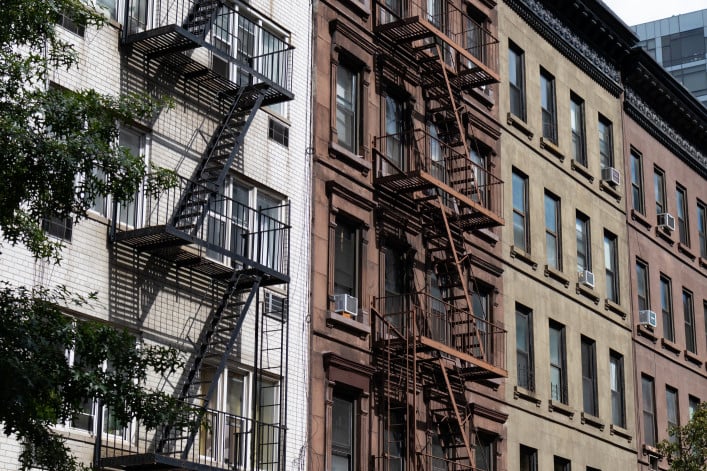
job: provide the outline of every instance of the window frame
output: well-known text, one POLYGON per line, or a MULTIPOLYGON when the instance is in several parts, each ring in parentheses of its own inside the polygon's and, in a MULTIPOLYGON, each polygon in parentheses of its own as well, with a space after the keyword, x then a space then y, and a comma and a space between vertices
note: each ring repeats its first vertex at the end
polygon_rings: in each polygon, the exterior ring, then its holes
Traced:
POLYGON ((555 455, 553 458, 553 471, 571 471, 571 460, 555 455))
POLYGON ((643 432, 643 439, 645 444, 649 446, 655 446, 657 442, 656 404, 655 401, 655 383, 652 377, 642 374, 641 377, 641 393, 643 432))
POLYGON ((516 303, 515 311, 516 325, 516 363, 517 385, 529 391, 535 391, 534 341, 533 328, 533 311, 526 307, 516 303), (519 347, 519 337, 522 333, 519 329, 520 322, 519 318, 523 318, 527 327, 525 331, 525 338, 523 339, 527 346, 525 351, 519 347), (525 357, 527 365, 525 374, 522 374, 519 358, 525 357))
POLYGON ((545 245, 546 259, 548 266, 559 271, 562 271, 562 240, 561 233, 562 229, 561 220, 561 201, 559 197, 551 193, 546 190, 544 194, 545 226, 545 235, 546 243, 545 245), (550 255, 550 250, 551 246, 555 256, 553 265, 550 255), (554 230, 547 224, 550 222, 554 224, 554 230), (551 207, 548 206, 550 203, 551 207))
POLYGON ((698 235, 699 251, 699 256, 703 258, 703 259, 707 259, 707 205, 698 199, 696 204, 697 224, 698 235))
POLYGON ((519 446, 519 467, 520 471, 538 471, 538 454, 537 449, 521 444, 519 446))
POLYGON ((512 185, 513 237, 513 241, 514 247, 522 250, 527 253, 531 253, 530 246, 529 204, 529 194, 528 176, 521 172, 517 169, 513 168, 512 173, 512 185), (517 183, 521 184, 519 197, 522 198, 522 207, 516 207, 516 193, 517 183), (515 237, 518 235, 516 232, 517 227, 522 229, 522 239, 515 237), (516 224, 517 219, 521 222, 520 226, 516 224), (520 246, 518 242, 523 243, 520 246))
POLYGON ((620 427, 625 428, 626 424, 625 384, 625 377, 623 355, 610 349, 610 390, 612 409, 612 424, 620 427))
POLYGON ((607 295, 607 299, 618 304, 620 300, 620 286, 618 260, 618 239, 616 235, 606 230, 604 232, 604 247, 605 269, 607 295))
POLYGON ((509 112, 523 121, 527 120, 526 105, 525 65, 525 60, 524 51, 509 39, 508 49, 509 53, 509 112))
POLYGON ((600 113, 598 114, 598 135, 599 143, 600 165, 600 169, 611 168, 615 167, 615 160, 613 148, 613 123, 607 118, 600 113))
POLYGON ((662 169, 658 167, 654 167, 654 187, 656 210, 656 215, 664 214, 668 212, 666 196, 665 173, 662 169))
POLYGON ((583 403, 583 411, 598 418, 599 413, 597 375, 596 352, 596 342, 588 337, 581 336, 581 349, 582 381, 583 403))
POLYGON ((646 310, 650 310, 651 306, 650 283, 650 278, 649 265, 645 262, 639 259, 636 259, 636 290, 638 310, 641 311, 646 310))
POLYGON ((555 77, 542 67, 540 69, 540 99, 541 109, 542 137, 555 144, 558 144, 557 116, 555 81, 555 77))
POLYGON ((576 235, 577 253, 577 270, 579 274, 584 270, 592 272, 591 235, 591 222, 589 217, 580 211, 576 211, 576 218, 575 229, 576 235), (584 266, 579 263, 583 258, 584 266))
POLYGON ((346 471, 352 471, 356 469, 357 465, 356 461, 358 445, 358 438, 356 414, 357 408, 357 401, 345 395, 343 395, 335 390, 332 401, 331 456, 331 471, 342 471, 335 466, 335 457, 345 457, 348 461, 348 465, 346 471), (351 406, 348 418, 348 437, 351 442, 347 444, 335 442, 337 422, 337 402, 345 402, 351 406))
POLYGON ((337 215, 335 225, 332 231, 332 274, 331 291, 334 295, 339 294, 347 294, 359 298, 361 287, 361 246, 362 242, 361 225, 353 220, 342 215, 337 215), (349 267, 339 266, 337 262, 341 261, 340 252, 337 248, 339 237, 345 235, 340 233, 343 228, 349 229, 351 236, 350 243, 354 249, 351 255, 353 267, 349 267), (339 268, 350 268, 352 281, 352 286, 337 282, 339 272, 344 272, 339 268), (339 289, 339 287, 346 288, 350 288, 350 293, 343 289, 339 289))
POLYGON ((661 317, 663 329, 663 337, 671 342, 675 342, 674 308, 673 303, 672 284, 672 280, 661 272, 659 281, 660 285, 661 307, 661 317))
POLYGON ((477 433, 476 443, 474 447, 474 471, 496 471, 497 467, 496 452, 498 435, 494 434, 488 433, 482 431, 482 432, 477 433), (486 456, 487 463, 478 463, 481 456, 486 456))
POLYGON ((676 427, 680 425, 679 393, 677 389, 672 387, 673 386, 666 385, 665 395, 666 397, 666 421, 668 429, 668 439, 673 442, 676 438, 670 431, 670 427, 676 427))
POLYGON ((585 102, 580 96, 573 92, 570 93, 570 120, 572 159, 584 167, 588 167, 587 152, 586 145, 585 102))
POLYGON ((685 336, 685 345, 686 351, 697 355, 697 344, 694 305, 694 297, 692 291, 683 288, 682 293, 685 336))
POLYGON ((676 216, 679 239, 680 243, 688 247, 690 246, 690 227, 688 206, 687 202, 688 196, 686 188, 679 184, 676 184, 676 216))
POLYGON ((549 341, 548 343, 550 351, 549 360, 550 358, 550 394, 551 400, 560 402, 566 405, 568 404, 567 373, 566 350, 566 330, 565 326, 553 320, 549 320, 549 341), (556 338, 558 343, 557 347, 557 353, 559 357, 557 363, 553 359, 553 331, 556 332, 556 338), (553 389, 553 371, 557 371, 559 376, 559 395, 553 389))
POLYGON ((632 209, 640 214, 645 215, 645 201, 644 192, 643 169, 643 159, 642 154, 632 147, 630 153, 630 170, 632 193, 632 209))
POLYGON ((354 154, 360 153, 361 119, 361 89, 360 82, 361 76, 360 72, 346 62, 338 64, 336 70, 334 106, 334 119, 338 146, 354 154), (349 117, 351 121, 348 126, 352 126, 348 130, 351 134, 352 143, 347 143, 341 139, 342 134, 340 124, 340 113, 346 113, 349 117), (351 92, 352 96, 350 100, 340 96, 339 91, 341 83, 340 81, 345 74, 341 74, 343 70, 350 75, 351 83, 346 84, 351 86, 351 92))

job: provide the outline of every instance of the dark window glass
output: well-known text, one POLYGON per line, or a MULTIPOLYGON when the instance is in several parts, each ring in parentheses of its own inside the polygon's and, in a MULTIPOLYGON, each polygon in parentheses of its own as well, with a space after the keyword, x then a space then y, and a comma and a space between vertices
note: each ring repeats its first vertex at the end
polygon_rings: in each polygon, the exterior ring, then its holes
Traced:
POLYGON ((610 355, 610 384, 611 394, 612 416, 612 424, 616 425, 620 427, 625 427, 625 404, 624 381, 624 371, 623 356, 611 350, 610 355))
POLYGON ((359 120, 357 115, 359 107, 358 104, 358 75, 349 68, 340 65, 337 69, 336 100, 336 127, 338 139, 338 144, 354 153, 358 152, 358 124, 359 120))
POLYGON ((694 311, 693 298, 692 293, 686 290, 683 290, 682 295, 685 330, 686 348, 689 352, 697 353, 695 320, 694 311))
POLYGON ((537 460, 537 450, 520 444, 520 471, 538 471, 537 460))
POLYGON ((649 274, 647 265, 641 261, 637 261, 636 264, 637 294, 639 311, 644 310, 650 310, 649 274))
POLYGON ((663 327, 663 334, 664 338, 670 341, 675 341, 674 331, 674 327, 672 293, 671 280, 662 274, 660 278, 661 298, 661 308, 663 327))
POLYGON ((590 221, 587 216, 577 211, 576 224, 577 261, 577 268, 579 272, 586 270, 592 271, 590 232, 590 221))
POLYGON ((670 431, 671 428, 679 426, 679 418, 678 395, 678 391, 670 386, 666 386, 666 411, 668 430, 669 436, 671 441, 674 441, 676 438, 670 431))
POLYGON ((345 220, 337 219, 336 227, 334 233, 335 237, 334 246, 334 294, 348 294, 352 296, 358 297, 359 279, 359 230, 345 220))
POLYGON ((594 416, 598 416, 597 387, 596 362, 596 345, 594 341, 588 338, 582 337, 581 342, 582 381, 583 397, 583 411, 594 416))
POLYGON ((535 391, 534 376, 533 337, 532 315, 532 311, 520 305, 516 305, 516 326, 517 376, 518 386, 522 387, 531 391, 535 391))
POLYGON ((679 237, 681 243, 687 246, 690 246, 689 228, 689 224, 687 208, 687 201, 686 190, 679 186, 676 191, 676 195, 677 217, 679 237))
POLYGON ((613 146, 613 133, 611 121, 600 115, 599 116, 598 124, 599 140, 600 164, 602 169, 610 167, 614 167, 613 146))
POLYGON ((524 52, 514 44, 510 42, 509 47, 509 68, 510 102, 510 112, 523 120, 526 120, 525 107, 525 92, 524 69, 524 52))
POLYGON ((707 206, 700 202, 697 202, 697 224, 698 228, 699 250, 700 256, 703 258, 707 258, 707 206))
POLYGON ((514 169, 512 177, 513 205, 513 240, 514 246, 526 252, 530 252, 529 237, 528 191, 528 181, 527 177, 514 169))
POLYGON ((604 252, 607 298, 615 303, 619 303, 619 284, 617 243, 617 239, 615 235, 605 231, 604 236, 604 252))
POLYGON ((571 471, 571 464, 569 460, 556 456, 554 456, 553 461, 553 470, 556 471, 571 471))
POLYGON ((335 396, 334 395, 332 409, 332 471, 352 471, 356 468, 354 466, 355 448, 355 405, 354 401, 335 396))
POLYGON ((544 200, 545 206, 545 222, 546 244, 546 257, 548 266, 561 271, 562 266, 561 259, 562 254, 561 247, 561 232, 560 209, 560 199, 546 191, 544 200))
POLYGON ((557 143, 557 122, 556 111, 555 88, 555 78, 545 70, 541 69, 540 75, 542 124, 542 137, 554 143, 557 143))
POLYGON ((577 162, 584 166, 587 166, 585 130, 584 103, 582 99, 573 93, 570 100, 570 119, 572 139, 572 158, 577 162))
POLYGON ((644 444, 651 446, 655 446, 657 437, 656 435, 655 406, 655 394, 653 378, 643 375, 642 378, 642 415, 644 438, 644 444))
POLYGON ((642 156, 632 149, 631 151, 630 160, 631 185, 632 189, 632 202, 633 208, 637 213, 645 214, 644 205, 643 179, 642 156))
POLYGON ((65 218, 53 217, 42 219, 42 228, 48 235, 59 238, 70 243, 72 237, 73 221, 70 217, 65 218))
POLYGON ((654 187, 656 206, 656 214, 662 214, 668 212, 667 207, 665 189, 665 176, 663 171, 659 168, 655 168, 654 179, 654 187))
POLYGON ((551 392, 551 400, 567 404, 566 354, 565 339, 565 330, 564 326, 555 322, 551 321, 549 329, 550 346, 550 370, 551 392))
POLYGON ((285 147, 289 147, 289 127, 283 123, 273 118, 269 118, 268 129, 268 138, 277 142, 285 147))

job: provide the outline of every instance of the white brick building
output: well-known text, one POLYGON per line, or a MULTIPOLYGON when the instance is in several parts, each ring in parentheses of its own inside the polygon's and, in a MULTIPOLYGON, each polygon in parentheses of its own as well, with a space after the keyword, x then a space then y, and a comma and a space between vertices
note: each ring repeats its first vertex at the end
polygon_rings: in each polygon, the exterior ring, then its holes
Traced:
MULTIPOLYGON (((186 361, 185 370, 169 378, 155 377, 150 386, 169 391, 192 402, 209 395, 206 418, 211 426, 189 433, 166 424, 161 430, 146 432, 137 422, 116 428, 96 403, 86 404, 85 413, 68 424, 56 424, 81 460, 109 469, 166 469, 232 469, 291 470, 304 469, 307 426, 308 341, 310 164, 309 159, 310 15, 308 2, 296 1, 281 5, 259 0, 245 4, 202 1, 120 0, 105 9, 111 23, 99 30, 75 31, 58 25, 62 35, 74 45, 81 59, 78 68, 53 72, 51 84, 71 89, 90 88, 111 95, 134 91, 170 97, 174 104, 146 122, 121 131, 121 143, 145 155, 149 163, 178 171, 180 185, 157 198, 140 193, 133 204, 120 208, 109 200, 97 201, 88 219, 63 232, 54 226, 53 235, 65 238, 61 265, 34 260, 25 249, 5 247, 0 257, 3 278, 18 284, 64 285, 80 293, 98 291, 98 300, 68 315, 105 321, 133 332, 141 341, 179 347, 186 361), (232 350, 225 348, 235 330, 232 350)), ((0 441, 0 470, 17 468, 18 444, 3 437, 0 441)))

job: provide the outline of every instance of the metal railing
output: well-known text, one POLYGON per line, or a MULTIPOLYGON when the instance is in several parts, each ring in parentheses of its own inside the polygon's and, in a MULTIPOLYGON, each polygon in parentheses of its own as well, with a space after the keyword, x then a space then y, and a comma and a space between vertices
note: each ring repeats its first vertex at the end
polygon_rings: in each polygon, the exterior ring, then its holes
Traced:
POLYGON ((503 210, 503 182, 485 169, 473 162, 466 156, 424 130, 417 130, 375 137, 374 141, 376 178, 418 171, 426 172, 445 185, 466 196, 483 207, 500 216, 503 210))
POLYGON ((374 304, 381 317, 376 319, 374 337, 377 342, 400 338, 423 336, 439 342, 459 352, 470 355, 498 368, 505 369, 505 353, 506 331, 502 326, 476 316, 469 309, 455 306, 425 292, 375 298, 374 304))
MULTIPOLYGON (((462 48, 491 70, 498 71, 498 59, 499 41, 485 26, 479 23, 453 4, 444 0, 438 0, 434 2, 407 0, 379 1, 376 8, 376 27, 391 25, 398 21, 417 17, 425 20, 433 27, 451 39, 453 43, 462 48)), ((459 63, 464 64, 464 60, 459 63)))
POLYGON ((207 207, 206 200, 207 188, 197 184, 192 185, 186 178, 179 177, 176 186, 157 193, 145 191, 137 195, 137 200, 129 205, 117 205, 113 222, 114 237, 128 238, 130 231, 152 227, 165 226, 202 249, 207 257, 230 266, 240 262, 255 262, 281 274, 289 275, 289 203, 271 207, 252 208, 236 200, 221 194, 215 195, 207 207), (182 228, 184 220, 177 219, 180 204, 184 203, 182 196, 187 188, 192 188, 192 196, 189 200, 192 204, 193 211, 206 211, 202 225, 195 228, 188 226, 182 228), (125 217, 121 214, 122 208, 131 208, 132 216, 129 224, 124 223, 125 217), (197 202, 196 198, 203 198, 205 202, 197 202))
POLYGON ((126 39, 169 26, 181 27, 182 34, 189 33, 205 42, 201 45, 207 47, 213 56, 214 70, 222 68, 225 75, 241 86, 246 80, 250 83, 269 81, 288 91, 292 89, 292 55, 293 47, 281 36, 262 25, 268 23, 249 7, 235 0, 224 2, 205 17, 197 11, 210 8, 202 6, 209 3, 203 0, 127 0, 124 33, 126 39))
MULTIPOLYGON (((279 424, 268 423, 208 408, 203 418, 193 446, 189 449, 188 456, 183 457, 181 452, 186 446, 188 431, 187 427, 169 427, 169 436, 164 436, 164 426, 153 429, 148 428, 141 422, 136 420, 126 426, 119 426, 113 422, 103 428, 100 441, 100 458, 114 464, 122 459, 126 461, 135 460, 136 455, 156 454, 175 459, 182 459, 192 463, 233 470, 257 469, 263 471, 275 471, 279 470, 280 449, 284 435, 285 428, 279 424)), ((103 416, 112 417, 105 407, 103 416)), ((194 418, 199 412, 193 410, 194 418)))

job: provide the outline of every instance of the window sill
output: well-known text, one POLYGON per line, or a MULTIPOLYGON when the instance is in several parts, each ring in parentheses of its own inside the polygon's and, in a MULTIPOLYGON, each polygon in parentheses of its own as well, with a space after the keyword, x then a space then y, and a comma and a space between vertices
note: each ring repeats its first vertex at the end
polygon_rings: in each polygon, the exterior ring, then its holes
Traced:
POLYGON ((600 431, 604 431, 605 426, 604 422, 602 422, 600 418, 588 413, 582 412, 581 415, 581 424, 587 424, 594 427, 599 429, 600 431))
POLYGON ((602 180, 600 183, 600 190, 604 191, 605 192, 614 198, 617 202, 621 201, 622 197, 621 193, 612 185, 602 180))
POLYGON ((482 91, 479 87, 471 89, 471 94, 485 106, 490 110, 495 104, 495 102, 492 91, 493 90, 487 89, 489 91, 482 91))
POLYGON ((612 312, 619 315, 625 320, 627 317, 627 312, 624 311, 621 307, 621 306, 616 303, 615 302, 605 298, 604 303, 604 309, 612 312))
POLYGON ((549 407, 548 408, 550 412, 557 412, 570 418, 573 419, 575 412, 571 407, 563 403, 551 400, 549 400, 548 403, 549 407))
POLYGON ((547 150, 550 153, 560 160, 560 162, 564 162, 565 156, 560 149, 556 144, 548 140, 541 136, 540 141, 540 147, 547 150))
POLYGON ((632 208, 630 213, 632 220, 633 220, 644 226, 647 229, 651 229, 652 225, 644 215, 632 208))
POLYGON ((572 160, 571 167, 572 169, 587 179, 592 184, 594 180, 594 176, 591 173, 588 167, 579 162, 575 160, 572 160))
POLYGON ((538 407, 540 407, 542 400, 538 398, 534 392, 522 387, 518 386, 514 386, 514 393, 513 395, 514 399, 522 399, 534 403, 538 407))
POLYGON ((619 436, 628 440, 629 444, 631 442, 632 438, 631 433, 630 435, 629 431, 622 427, 612 424, 610 426, 610 434, 619 436))
POLYGON ((696 255, 692 253, 689 246, 686 245, 681 242, 678 242, 678 251, 689 258, 692 262, 696 259, 696 255))
POLYGON ((600 298, 594 291, 593 289, 583 284, 578 282, 576 285, 576 293, 585 296, 597 305, 599 304, 600 298))
POLYGON ((510 248, 510 254, 511 258, 516 258, 522 261, 531 266, 533 270, 537 270, 538 263, 532 259, 531 255, 523 250, 516 247, 512 245, 510 248))
POLYGON ((671 246, 676 242, 672 239, 672 234, 669 230, 656 226, 655 231, 657 236, 661 238, 665 241, 671 246))
POLYGON ((570 282, 569 278, 561 271, 551 267, 549 265, 545 265, 544 272, 544 276, 552 278, 561 283, 567 288, 569 286, 570 282))
POLYGON ((348 2, 356 10, 363 19, 367 19, 370 15, 370 4, 368 0, 361 1, 351 0, 348 2))
POLYGON ((681 349, 678 345, 671 341, 663 337, 662 339, 661 337, 661 346, 665 349, 669 351, 670 351, 676 355, 680 354, 682 350, 681 349))
POLYGON ((703 362, 700 359, 696 354, 688 350, 684 350, 684 354, 685 360, 686 360, 690 362, 699 367, 702 367, 703 362))
POLYGON ((499 242, 499 237, 489 228, 483 228, 475 231, 474 234, 486 242, 494 246, 499 242))
POLYGON ((653 446, 647 444, 643 444, 642 449, 644 455, 647 455, 652 456, 658 458, 662 458, 662 454, 658 451, 658 449, 653 446))
POLYGON ((640 335, 648 339, 654 343, 656 343, 658 338, 657 337, 652 327, 642 325, 638 325, 637 331, 639 335, 640 335))
POLYGON ((699 265, 703 268, 707 268, 707 259, 703 258, 704 257, 699 257, 699 265))
POLYGON ((329 148, 331 156, 346 163, 355 169, 359 171, 365 176, 369 174, 372 167, 371 163, 361 156, 353 153, 343 148, 336 143, 330 142, 329 148))
POLYGON ((365 339, 370 335, 371 329, 367 323, 361 322, 367 319, 366 312, 362 310, 359 314, 361 321, 345 316, 335 312, 328 311, 326 316, 327 326, 332 327, 336 327, 342 330, 358 335, 361 339, 365 339))
POLYGON ((526 122, 520 118, 509 112, 507 115, 507 123, 515 127, 524 134, 525 134, 528 139, 532 141, 534 134, 532 130, 528 126, 526 122))

